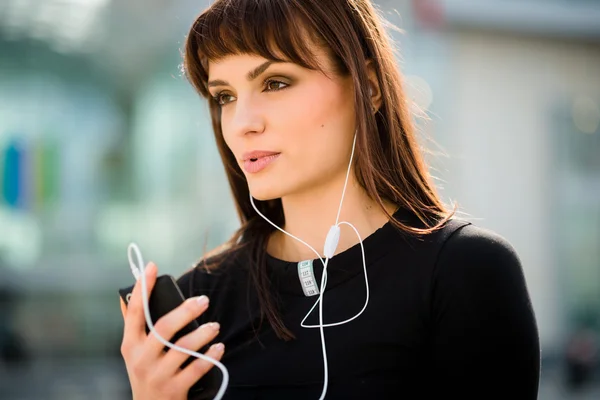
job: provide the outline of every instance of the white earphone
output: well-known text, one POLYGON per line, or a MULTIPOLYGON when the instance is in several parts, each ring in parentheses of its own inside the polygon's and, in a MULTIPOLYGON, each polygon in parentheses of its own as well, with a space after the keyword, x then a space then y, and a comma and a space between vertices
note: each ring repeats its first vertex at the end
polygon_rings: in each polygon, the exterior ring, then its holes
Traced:
POLYGON ((352 321, 360 316, 364 311, 368 305, 370 292, 369 288, 364 247, 362 239, 357 229, 351 224, 345 221, 339 221, 340 214, 351 168, 355 150, 357 132, 355 132, 350 159, 335 224, 330 229, 326 238, 323 250, 325 261, 313 247, 299 238, 287 232, 272 222, 261 213, 257 208, 254 203, 252 195, 250 193, 250 201, 252 206, 259 215, 275 228, 306 246, 313 251, 323 265, 323 272, 321 282, 319 297, 299 325, 304 328, 318 328, 320 329, 324 366, 324 384, 321 396, 318 400, 323 400, 326 394, 328 385, 328 365, 326 347, 324 333, 324 328, 329 327, 338 326, 352 321), (350 318, 343 321, 324 324, 323 319, 323 297, 327 281, 327 265, 329 260, 334 256, 340 237, 340 230, 339 225, 345 224, 351 227, 358 237, 361 249, 365 280, 366 292, 365 302, 361 310, 357 314, 350 318), (307 325, 304 323, 317 305, 319 305, 319 325, 307 325))

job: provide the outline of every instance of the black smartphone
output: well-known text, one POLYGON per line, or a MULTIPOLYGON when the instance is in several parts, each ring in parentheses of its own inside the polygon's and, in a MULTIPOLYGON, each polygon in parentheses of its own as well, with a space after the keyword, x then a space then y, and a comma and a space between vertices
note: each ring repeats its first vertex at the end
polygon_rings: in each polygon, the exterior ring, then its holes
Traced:
MULTIPOLYGON (((149 309, 153 325, 163 316, 183 303, 185 299, 174 278, 170 275, 163 275, 158 277, 149 298, 149 309)), ((171 343, 175 343, 178 339, 192 332, 200 326, 195 319, 174 335, 171 339, 167 338, 171 343)), ((125 304, 128 305, 134 285, 125 288, 119 289, 119 293, 125 304)), ((146 333, 151 332, 146 323, 146 333)))
MULTIPOLYGON (((149 308, 152 321, 155 324, 161 317, 174 309, 184 302, 185 298, 175 280, 171 275, 163 275, 158 277, 149 298, 149 308)), ((189 389, 189 398, 193 398, 197 400, 206 400, 214 398, 220 387, 219 369, 213 368, 189 389)), ((200 327, 197 321, 193 320, 182 329, 175 334, 169 341, 173 344, 180 338, 200 327)), ((119 289, 119 293, 125 304, 128 305, 134 285, 125 288, 119 289)), ((196 359, 196 357, 191 356, 180 366, 183 368, 196 359)), ((146 325, 146 333, 150 333, 148 326, 146 325)), ((168 347, 165 347, 165 351, 170 351, 168 347)), ((197 351, 205 352, 205 348, 197 351)))

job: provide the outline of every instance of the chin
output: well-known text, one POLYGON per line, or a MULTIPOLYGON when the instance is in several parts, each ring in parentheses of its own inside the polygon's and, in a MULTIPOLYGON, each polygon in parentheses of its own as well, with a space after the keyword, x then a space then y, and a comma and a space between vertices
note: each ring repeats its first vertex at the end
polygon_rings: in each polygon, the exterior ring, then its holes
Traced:
POLYGON ((266 201, 281 198, 285 194, 281 184, 269 179, 259 180, 258 179, 249 182, 249 190, 253 198, 260 201, 266 201))

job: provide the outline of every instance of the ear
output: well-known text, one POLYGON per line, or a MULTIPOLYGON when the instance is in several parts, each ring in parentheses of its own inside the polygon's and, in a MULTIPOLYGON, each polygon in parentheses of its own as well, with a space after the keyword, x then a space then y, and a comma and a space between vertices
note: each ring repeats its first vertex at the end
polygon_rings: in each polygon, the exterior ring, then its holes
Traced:
POLYGON ((381 89, 379 83, 373 60, 369 59, 366 64, 369 83, 369 87, 366 92, 370 94, 371 102, 373 107, 373 111, 377 112, 381 106, 382 100, 381 89))

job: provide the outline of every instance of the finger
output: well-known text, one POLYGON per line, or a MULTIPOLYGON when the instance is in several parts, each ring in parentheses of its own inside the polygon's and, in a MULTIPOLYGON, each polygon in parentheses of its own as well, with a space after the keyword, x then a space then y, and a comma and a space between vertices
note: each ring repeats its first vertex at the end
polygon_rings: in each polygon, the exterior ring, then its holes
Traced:
MULTIPOLYGON (((176 374, 174 379, 176 387, 182 387, 189 388, 193 385, 211 369, 214 367, 214 364, 208 361, 201 359, 197 359, 189 364, 185 369, 176 374)), ((210 347, 208 351, 204 354, 207 356, 218 361, 220 361, 224 353, 224 346, 221 342, 210 347)))
POLYGON ((121 297, 119 297, 120 303, 120 307, 123 318, 124 319, 125 319, 126 311, 126 306, 121 297))
MULTIPOLYGON (((175 344, 179 346, 193 351, 197 351, 211 342, 218 334, 221 326, 217 323, 208 323, 201 326, 197 329, 178 340, 175 344)), ((170 349, 161 361, 161 369, 174 374, 178 371, 183 363, 188 359, 189 355, 180 351, 174 349, 170 349)))
MULTIPOLYGON (((134 286, 125 317, 125 336, 132 339, 141 341, 146 335, 145 328, 146 324, 143 306, 142 287, 141 276, 134 286)), ((153 263, 149 263, 145 269, 145 273, 147 286, 147 293, 149 297, 155 283, 157 274, 157 266, 153 263)))
MULTIPOLYGON (((187 299, 176 308, 171 311, 160 318, 154 325, 156 332, 163 338, 168 341, 180 330, 193 320, 199 317, 208 307, 209 299, 205 296, 200 296, 187 299)), ((164 344, 159 341, 153 334, 149 334, 145 340, 145 351, 149 357, 155 357, 161 354, 164 348, 164 344)))

